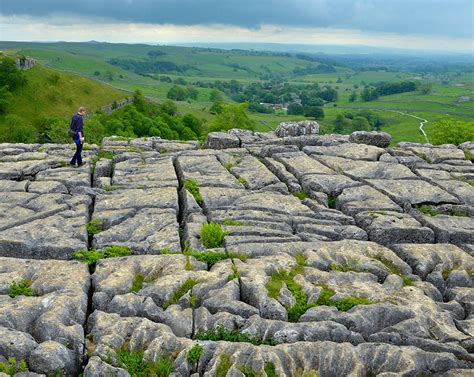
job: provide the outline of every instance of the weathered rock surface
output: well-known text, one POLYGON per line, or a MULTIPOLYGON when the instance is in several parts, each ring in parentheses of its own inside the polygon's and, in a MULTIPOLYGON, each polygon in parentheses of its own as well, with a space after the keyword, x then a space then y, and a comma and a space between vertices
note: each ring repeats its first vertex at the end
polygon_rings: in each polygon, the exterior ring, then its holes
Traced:
POLYGON ((351 135, 318 135, 314 124, 307 123, 265 133, 234 129, 226 133, 210 133, 203 150, 194 142, 181 142, 152 138, 143 139, 105 138, 101 148, 94 146, 84 152, 86 165, 75 169, 66 165, 73 151, 69 145, 0 144, 0 362, 9 363, 7 357, 26 363, 30 375, 128 376, 127 366, 116 360, 117 352, 143 353, 144 361, 154 362, 163 357, 171 357, 173 376, 218 375, 238 376, 255 374, 284 376, 407 375, 467 376, 474 367, 474 187, 474 167, 464 151, 474 151, 472 144, 437 146, 403 143, 389 148, 390 138, 382 133, 355 133, 351 135), (100 260, 90 267, 71 260, 76 250, 103 250, 110 246, 128 246, 133 256, 100 260), (207 250, 201 230, 210 222, 221 225, 224 240, 219 247, 207 250), (34 296, 10 295, 13 281, 30 285, 34 296), (187 355, 198 343, 203 350, 195 364, 187 355))

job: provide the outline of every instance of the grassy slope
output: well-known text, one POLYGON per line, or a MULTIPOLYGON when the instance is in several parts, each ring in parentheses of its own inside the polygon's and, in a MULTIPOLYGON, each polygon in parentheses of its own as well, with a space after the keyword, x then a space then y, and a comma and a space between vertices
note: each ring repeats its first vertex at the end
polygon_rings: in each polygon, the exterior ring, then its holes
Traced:
MULTIPOLYGON (((28 84, 16 90, 11 98, 6 114, 13 114, 21 117, 33 123, 39 118, 48 117, 68 118, 76 112, 78 107, 82 105, 86 107, 91 114, 103 106, 111 103, 116 100, 120 100, 131 95, 88 79, 73 74, 58 72, 38 65, 33 68, 25 72, 28 84), (55 82, 56 77, 59 77, 56 84, 55 82)), ((0 118, 0 124, 4 119, 5 115, 0 118)))
MULTIPOLYGON (((36 58, 45 64, 55 68, 69 70, 88 76, 103 79, 107 71, 113 74, 112 85, 131 90, 139 88, 147 95, 161 99, 166 98, 166 93, 173 84, 165 84, 155 79, 138 75, 107 63, 108 59, 113 58, 148 59, 147 53, 151 50, 159 50, 167 53, 157 59, 192 66, 184 75, 166 74, 172 78, 183 77, 189 82, 202 81, 228 80, 235 79, 243 83, 259 81, 258 74, 268 71, 287 74, 297 67, 305 67, 310 63, 299 59, 280 56, 254 56, 245 52, 186 48, 182 47, 114 44, 68 43, 46 44, 0 42, 0 47, 9 52, 19 52, 36 58), (231 64, 239 64, 240 68, 231 67, 231 64), (100 76, 93 76, 96 71, 100 72, 100 76)), ((426 119, 431 123, 448 114, 456 118, 465 119, 474 117, 474 102, 458 104, 456 99, 462 95, 474 96, 474 75, 470 74, 453 77, 451 86, 433 82, 433 92, 429 95, 422 95, 416 92, 385 96, 376 101, 351 103, 347 100, 355 85, 359 85, 359 92, 364 83, 370 84, 380 81, 393 82, 408 79, 419 79, 418 75, 401 72, 382 72, 371 71, 356 73, 346 68, 336 67, 338 72, 334 74, 323 74, 302 76, 289 78, 289 82, 302 83, 317 82, 321 85, 327 84, 338 88, 339 98, 336 109, 330 103, 324 109, 326 116, 321 122, 323 131, 330 132, 337 114, 352 109, 370 109, 378 111, 385 122, 382 130, 392 134, 394 142, 403 141, 425 141, 418 129, 419 121, 390 109, 419 116, 426 119), (339 78, 343 81, 336 83, 339 78)), ((215 117, 206 111, 210 107, 209 98, 210 89, 198 88, 199 94, 197 101, 177 103, 181 113, 189 112, 210 122, 215 117)), ((250 117, 257 121, 259 131, 266 131, 283 121, 303 119, 295 116, 250 113, 250 117)), ((429 127, 426 127, 429 136, 429 127)))

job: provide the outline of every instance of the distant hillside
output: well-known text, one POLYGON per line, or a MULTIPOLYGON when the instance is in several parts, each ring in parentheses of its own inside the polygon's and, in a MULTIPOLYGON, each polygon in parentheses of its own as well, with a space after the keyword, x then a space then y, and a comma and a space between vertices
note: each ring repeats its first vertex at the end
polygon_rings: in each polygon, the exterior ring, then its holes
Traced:
POLYGON ((35 67, 25 72, 27 83, 15 90, 9 101, 6 112, 0 118, 0 126, 4 121, 6 116, 13 115, 20 117, 30 124, 35 124, 38 120, 48 117, 61 118, 68 118, 74 114, 79 106, 85 106, 91 114, 103 106, 130 96, 128 94, 99 83, 90 79, 78 76, 74 74, 59 72, 37 64, 35 67))

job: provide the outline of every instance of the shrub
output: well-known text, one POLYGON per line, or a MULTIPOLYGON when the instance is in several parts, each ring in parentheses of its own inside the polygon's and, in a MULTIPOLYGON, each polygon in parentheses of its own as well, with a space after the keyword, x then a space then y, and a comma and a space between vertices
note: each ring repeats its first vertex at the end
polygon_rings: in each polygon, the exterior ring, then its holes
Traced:
POLYGON ((34 294, 33 290, 31 288, 32 282, 33 281, 24 279, 25 280, 21 280, 17 285, 16 280, 11 283, 8 291, 8 295, 12 298, 23 295, 24 296, 33 296, 34 294))
POLYGON ((187 180, 186 180, 184 184, 184 188, 188 191, 189 191, 196 201, 200 206, 203 204, 203 200, 201 196, 199 191, 199 187, 196 181, 189 179, 187 180))
POLYGON ((226 329, 221 325, 217 325, 215 329, 205 332, 201 332, 196 334, 195 338, 199 340, 225 341, 234 342, 241 342, 250 343, 254 345, 276 345, 275 341, 272 339, 268 339, 264 340, 259 338, 253 338, 244 333, 235 330, 231 331, 226 329))
POLYGON ((203 347, 198 344, 196 344, 188 351, 187 356, 187 361, 191 364, 196 364, 199 360, 204 350, 203 347))
POLYGON ((92 236, 99 233, 103 231, 103 225, 101 220, 97 219, 92 219, 87 225, 86 223, 87 232, 89 236, 92 236))
POLYGON ((4 373, 12 376, 18 373, 24 372, 28 372, 28 367, 25 361, 26 360, 21 360, 17 366, 17 361, 16 359, 12 357, 8 357, 7 362, 8 360, 8 363, 2 362, 0 362, 0 373, 4 373))
POLYGON ((265 362, 264 366, 264 370, 267 376, 268 377, 277 377, 274 364, 271 362, 265 362))
POLYGON ((457 145, 467 141, 471 141, 474 140, 474 122, 470 122, 458 120, 448 118, 439 121, 433 124, 431 128, 432 130, 429 136, 431 143, 435 145, 444 144, 448 143, 457 145))
POLYGON ((144 351, 141 351, 132 353, 122 349, 122 350, 116 352, 116 360, 118 366, 128 371, 131 376, 149 376, 166 377, 171 374, 173 366, 173 360, 169 357, 161 356, 156 362, 152 362, 143 360, 144 351))
POLYGON ((217 248, 223 246, 224 237, 226 234, 222 229, 220 225, 216 223, 212 222, 204 225, 201 231, 201 239, 204 247, 209 248, 217 248))

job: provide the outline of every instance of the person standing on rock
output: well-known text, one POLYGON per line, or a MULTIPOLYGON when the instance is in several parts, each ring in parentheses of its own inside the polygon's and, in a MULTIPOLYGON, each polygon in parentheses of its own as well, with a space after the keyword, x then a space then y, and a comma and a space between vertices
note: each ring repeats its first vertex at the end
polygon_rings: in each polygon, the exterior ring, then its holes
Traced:
POLYGON ((74 167, 79 167, 83 165, 82 159, 82 155, 81 155, 83 147, 84 139, 83 122, 83 118, 86 113, 86 109, 81 106, 78 111, 78 113, 73 116, 71 121, 69 133, 73 138, 76 145, 76 151, 71 161, 70 160, 70 165, 74 167))

